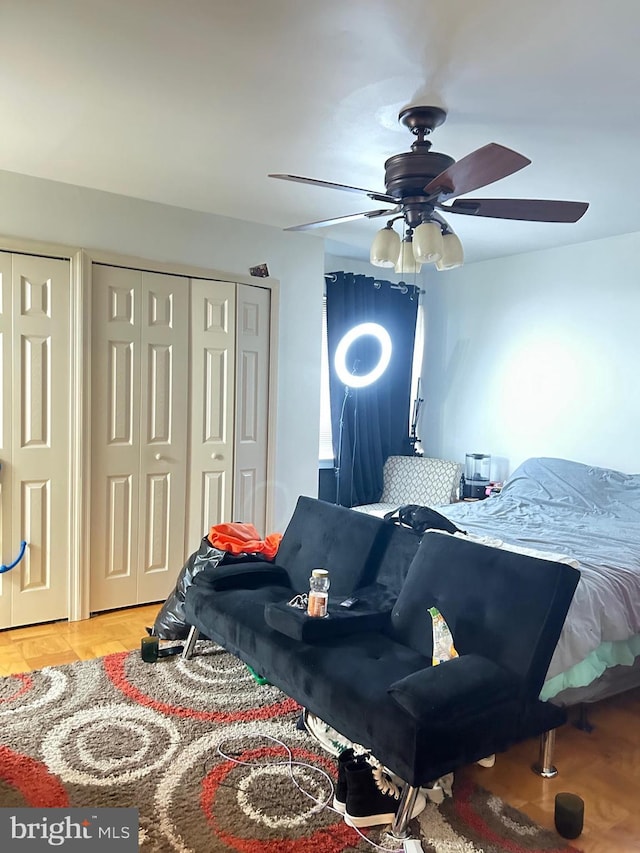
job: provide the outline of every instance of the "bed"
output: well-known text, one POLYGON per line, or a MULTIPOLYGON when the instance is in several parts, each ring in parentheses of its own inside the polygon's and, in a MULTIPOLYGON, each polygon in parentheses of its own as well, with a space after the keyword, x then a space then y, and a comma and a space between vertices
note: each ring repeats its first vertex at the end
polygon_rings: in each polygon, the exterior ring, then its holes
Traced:
POLYGON ((550 666, 541 697, 566 706, 595 701, 640 685, 640 476, 555 458, 531 458, 520 465, 507 481, 501 493, 482 501, 442 506, 439 510, 470 535, 487 544, 523 549, 577 564, 581 577, 560 639, 550 666))

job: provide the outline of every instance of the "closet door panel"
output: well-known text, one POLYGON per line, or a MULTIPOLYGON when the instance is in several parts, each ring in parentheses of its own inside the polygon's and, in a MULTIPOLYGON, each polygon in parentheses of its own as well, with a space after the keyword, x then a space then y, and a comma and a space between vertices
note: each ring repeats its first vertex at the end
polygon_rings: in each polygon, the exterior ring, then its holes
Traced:
POLYGON ((172 589, 178 572, 183 565, 185 553, 187 448, 188 396, 188 334, 189 280, 180 277, 143 272, 142 359, 141 413, 140 526, 143 536, 139 558, 138 603, 164 600, 172 589))
POLYGON ((94 264, 92 275, 92 431, 90 610, 94 611, 114 608, 136 603, 140 527, 138 523, 139 504, 140 425, 140 318, 142 303, 142 272, 94 264))
POLYGON ((16 548, 24 538, 28 544, 24 559, 11 573, 12 587, 12 624, 18 625, 64 618, 68 615, 69 517, 70 490, 69 467, 70 450, 69 419, 70 263, 63 260, 14 255, 12 263, 13 319, 13 368, 12 547, 16 548))
POLYGON ((91 610, 96 611, 166 599, 184 562, 187 447, 189 279, 181 277, 94 264, 93 273, 92 373, 93 377, 92 478, 91 610))
POLYGON ((213 524, 232 520, 233 458, 234 449, 233 430, 235 387, 236 287, 235 283, 193 279, 191 283, 191 413, 190 442, 191 446, 189 500, 188 550, 193 551, 213 524))
MULTIPOLYGON (((0 518, 0 563, 9 564, 18 554, 12 552, 19 546, 19 542, 12 542, 11 514, 12 500, 11 478, 12 474, 11 456, 12 444, 12 425, 11 421, 12 401, 11 397, 12 383, 12 302, 11 257, 9 253, 0 252, 0 429, 0 518)), ((12 584, 11 573, 2 573, 0 577, 0 629, 11 626, 11 592, 12 584)))
POLYGON ((270 346, 270 290, 263 288, 238 284, 237 317, 237 385, 235 427, 234 513, 234 519, 253 523, 261 534, 265 535, 267 489, 268 417, 270 346))
POLYGON ((203 472, 201 475, 199 503, 201 507, 200 520, 202 532, 201 536, 208 531, 210 526, 219 522, 228 517, 225 513, 225 503, 229 492, 228 477, 224 471, 218 472, 203 472))

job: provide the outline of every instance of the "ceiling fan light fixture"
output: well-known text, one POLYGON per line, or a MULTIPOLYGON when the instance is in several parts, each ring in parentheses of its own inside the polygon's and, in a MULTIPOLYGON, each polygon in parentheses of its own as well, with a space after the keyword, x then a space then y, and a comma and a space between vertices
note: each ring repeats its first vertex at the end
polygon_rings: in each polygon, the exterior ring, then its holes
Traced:
POLYGON ((399 256, 395 268, 396 273, 407 275, 411 275, 419 273, 421 269, 421 263, 415 260, 412 241, 412 236, 408 235, 401 243, 399 256))
POLYGON ((416 261, 420 263, 432 263, 440 260, 444 252, 442 235, 440 225, 431 221, 421 223, 414 231, 413 236, 413 250, 416 261))
POLYGON ((453 231, 442 236, 443 252, 442 256, 435 264, 436 268, 440 271, 462 266, 464 261, 464 252, 462 244, 457 235, 453 231))
POLYGON ((393 229, 390 222, 386 227, 378 231, 371 246, 370 253, 370 261, 372 265, 383 267, 394 267, 398 259, 400 252, 400 237, 397 232, 393 229))

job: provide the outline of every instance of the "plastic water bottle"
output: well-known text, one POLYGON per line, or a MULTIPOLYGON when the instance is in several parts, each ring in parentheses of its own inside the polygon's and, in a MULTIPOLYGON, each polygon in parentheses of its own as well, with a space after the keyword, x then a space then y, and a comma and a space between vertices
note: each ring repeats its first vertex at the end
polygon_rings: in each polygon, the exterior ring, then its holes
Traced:
POLYGON ((328 608, 328 592, 330 585, 329 572, 324 569, 313 569, 310 579, 310 590, 308 596, 307 614, 312 617, 326 617, 328 608))

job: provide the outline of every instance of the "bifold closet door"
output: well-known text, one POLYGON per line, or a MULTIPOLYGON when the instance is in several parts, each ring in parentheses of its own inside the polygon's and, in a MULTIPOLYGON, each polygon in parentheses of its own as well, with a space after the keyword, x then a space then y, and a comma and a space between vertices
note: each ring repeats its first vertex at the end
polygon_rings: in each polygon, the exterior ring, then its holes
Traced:
POLYGON ((0 378, 2 382, 0 428, 2 563, 8 565, 19 555, 22 540, 28 543, 23 558, 16 567, 0 576, 0 628, 67 618, 68 614, 69 586, 70 423, 69 418, 70 386, 69 348, 70 344, 70 263, 66 260, 0 252, 0 324, 2 364, 0 378))
POLYGON ((196 550, 202 538, 213 524, 232 521, 233 499, 236 308, 236 284, 227 282, 191 279, 191 418, 190 435, 188 552, 196 550))
POLYGON ((92 279, 92 471, 90 609, 96 611, 166 599, 184 562, 187 454, 188 356, 188 321, 189 283, 187 278, 94 264, 92 279))
POLYGON ((269 289, 239 284, 237 294, 237 360, 235 430, 234 500, 233 519, 253 523, 262 536, 272 532, 265 529, 267 504, 267 471, 269 428, 270 330, 270 305, 271 293, 269 289))

